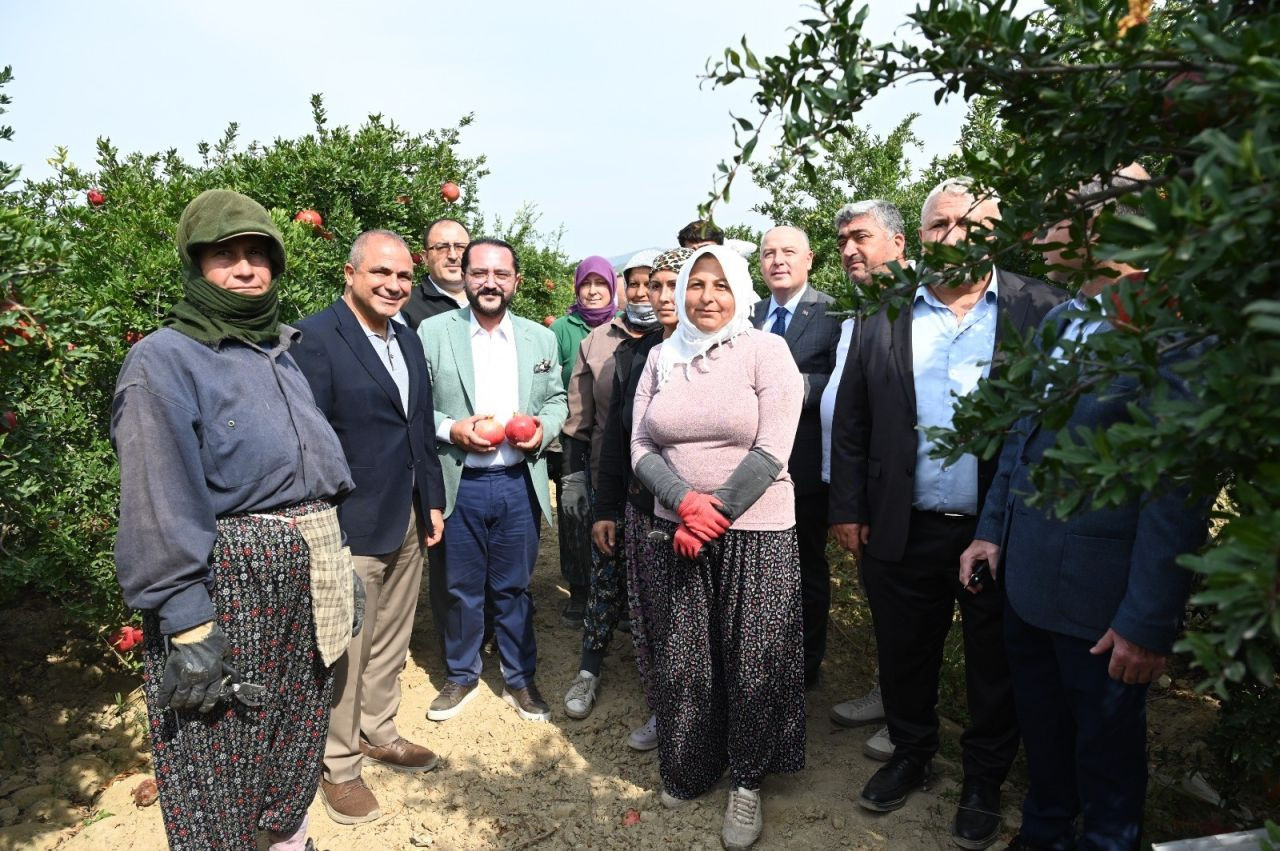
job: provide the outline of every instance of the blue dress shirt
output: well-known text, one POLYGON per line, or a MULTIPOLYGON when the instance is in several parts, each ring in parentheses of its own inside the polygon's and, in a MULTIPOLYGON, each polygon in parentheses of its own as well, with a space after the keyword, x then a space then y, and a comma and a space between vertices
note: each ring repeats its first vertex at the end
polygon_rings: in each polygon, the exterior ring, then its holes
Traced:
POLYGON ((952 427, 956 399, 972 393, 980 379, 988 375, 994 350, 998 316, 998 273, 993 271, 991 281, 982 297, 961 320, 923 284, 917 290, 912 308, 912 354, 917 413, 918 440, 913 505, 918 510, 975 515, 978 510, 978 462, 976 456, 968 453, 951 466, 929 456, 935 445, 924 435, 927 427, 952 427))

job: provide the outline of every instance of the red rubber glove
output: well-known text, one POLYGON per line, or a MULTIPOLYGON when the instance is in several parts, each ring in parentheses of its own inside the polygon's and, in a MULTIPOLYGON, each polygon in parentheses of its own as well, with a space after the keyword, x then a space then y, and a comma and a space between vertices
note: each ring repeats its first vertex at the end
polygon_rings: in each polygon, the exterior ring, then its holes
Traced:
POLYGON ((691 531, 682 523, 677 527, 673 536, 673 548, 678 555, 684 558, 692 560, 697 558, 703 546, 703 542, 693 535, 691 531))
POLYGON ((731 527, 732 521, 716 507, 722 504, 714 496, 690 490, 679 505, 677 512, 684 526, 701 541, 706 542, 718 538, 731 527))

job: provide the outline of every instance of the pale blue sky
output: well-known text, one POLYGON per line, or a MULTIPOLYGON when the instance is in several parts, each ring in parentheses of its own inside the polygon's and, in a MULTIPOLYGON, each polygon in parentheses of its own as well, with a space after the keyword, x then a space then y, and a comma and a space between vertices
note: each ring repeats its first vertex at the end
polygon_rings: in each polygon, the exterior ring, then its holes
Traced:
MULTIPOLYGON (((508 218, 526 200, 537 205, 544 231, 565 226, 563 246, 570 256, 620 254, 639 246, 668 245, 707 195, 717 162, 733 153, 730 112, 754 117, 749 83, 718 90, 698 86, 706 61, 745 36, 757 54, 780 52, 792 37, 787 29, 812 9, 792 0, 647 0, 637 3, 569 2, 331 2, 115 0, 111 2, 1 0, 0 65, 13 65, 15 80, 6 90, 14 101, 3 120, 16 129, 13 143, 0 143, 0 160, 20 164, 28 177, 45 177, 55 145, 66 145, 74 162, 91 168, 96 136, 107 136, 123 151, 157 152, 173 147, 192 159, 196 141, 217 139, 230 121, 239 121, 241 143, 302 135, 311 129, 309 94, 323 92, 331 123, 357 125, 370 113, 380 113, 413 132, 451 125, 472 111, 477 121, 462 133, 461 153, 487 155, 491 174, 477 187, 484 214, 508 218)), ((933 106, 933 86, 916 84, 851 117, 883 135, 912 110, 923 114, 916 126, 930 156, 951 150, 963 115, 962 103, 933 106)), ((870 22, 877 39, 888 39, 915 6, 914 0, 875 0, 870 22)), ((748 209, 762 197, 744 176, 717 221, 768 225, 748 209)))

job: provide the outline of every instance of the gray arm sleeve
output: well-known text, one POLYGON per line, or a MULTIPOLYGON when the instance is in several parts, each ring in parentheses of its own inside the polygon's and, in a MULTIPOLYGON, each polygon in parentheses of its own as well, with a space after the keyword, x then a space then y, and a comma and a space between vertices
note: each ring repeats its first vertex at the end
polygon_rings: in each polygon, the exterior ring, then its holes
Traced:
POLYGON ((723 512, 732 520, 736 520, 754 504, 774 481, 783 468, 783 464, 761 448, 753 448, 746 455, 724 484, 712 493, 723 505, 723 512))
POLYGON ((675 512, 691 488, 688 483, 675 473, 661 456, 656 453, 651 452, 642 456, 634 465, 634 473, 640 481, 655 497, 661 505, 675 512))

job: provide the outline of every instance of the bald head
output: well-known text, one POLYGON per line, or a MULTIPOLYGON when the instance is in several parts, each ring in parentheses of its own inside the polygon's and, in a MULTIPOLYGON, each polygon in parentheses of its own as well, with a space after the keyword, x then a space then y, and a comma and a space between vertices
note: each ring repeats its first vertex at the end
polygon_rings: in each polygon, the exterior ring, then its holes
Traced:
POLYGON ((807 236, 803 230, 792 226, 778 226, 766 232, 760 246, 760 260, 763 277, 777 304, 783 305, 803 289, 807 281, 813 258, 813 254, 807 236))

